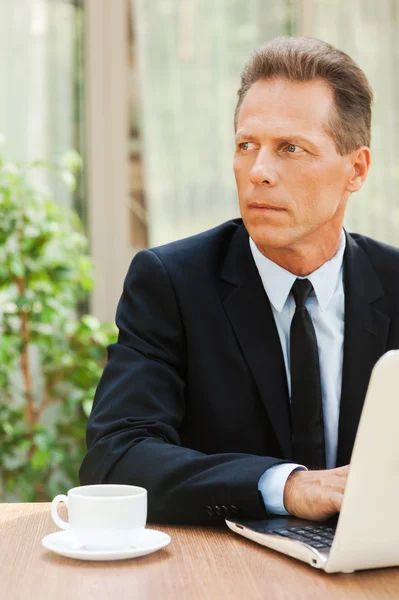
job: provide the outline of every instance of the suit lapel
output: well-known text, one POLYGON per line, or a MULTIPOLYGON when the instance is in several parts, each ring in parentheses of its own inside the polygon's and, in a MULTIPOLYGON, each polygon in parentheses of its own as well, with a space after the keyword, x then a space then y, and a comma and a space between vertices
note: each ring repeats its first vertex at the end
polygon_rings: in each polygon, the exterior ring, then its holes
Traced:
POLYGON ((377 360, 386 350, 390 320, 388 316, 380 311, 373 304, 384 295, 384 291, 367 255, 351 236, 346 233, 346 248, 344 258, 345 318, 344 346, 341 401, 340 408, 337 462, 337 467, 349 463, 363 405, 372 369, 377 360))
POLYGON ((284 361, 277 329, 270 304, 257 270, 250 250, 248 233, 242 224, 233 237, 222 273, 222 279, 229 284, 223 303, 225 311, 230 321, 241 349, 255 380, 262 400, 279 442, 284 458, 292 458, 292 452, 288 391, 284 361))

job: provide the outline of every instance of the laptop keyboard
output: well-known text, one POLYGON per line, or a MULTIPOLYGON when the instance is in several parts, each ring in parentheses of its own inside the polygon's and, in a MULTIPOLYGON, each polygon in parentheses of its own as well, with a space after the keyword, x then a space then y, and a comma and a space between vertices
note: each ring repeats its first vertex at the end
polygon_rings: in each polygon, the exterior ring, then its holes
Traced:
POLYGON ((316 549, 324 549, 328 550, 332 545, 335 533, 335 529, 336 528, 324 525, 317 525, 313 526, 296 526, 292 527, 271 529, 263 528, 259 528, 255 529, 263 533, 275 534, 297 541, 305 543, 316 549))

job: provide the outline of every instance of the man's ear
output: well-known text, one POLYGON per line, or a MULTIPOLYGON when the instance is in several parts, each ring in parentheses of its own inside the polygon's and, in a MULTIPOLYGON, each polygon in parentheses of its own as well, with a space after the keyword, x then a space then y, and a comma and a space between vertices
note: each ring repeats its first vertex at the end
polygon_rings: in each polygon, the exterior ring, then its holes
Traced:
POLYGON ((356 192, 364 185, 371 162, 371 155, 370 148, 363 146, 351 152, 350 158, 352 171, 352 174, 348 182, 347 190, 351 192, 356 192))

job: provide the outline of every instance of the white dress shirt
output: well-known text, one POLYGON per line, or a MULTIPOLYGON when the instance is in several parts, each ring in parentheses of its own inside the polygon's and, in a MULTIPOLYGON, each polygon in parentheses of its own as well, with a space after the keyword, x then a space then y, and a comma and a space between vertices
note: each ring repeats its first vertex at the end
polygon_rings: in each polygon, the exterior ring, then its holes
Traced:
MULTIPOLYGON (((306 307, 312 319, 316 334, 319 356, 326 450, 326 465, 328 469, 335 467, 337 451, 339 410, 341 393, 344 327, 343 257, 346 240, 344 231, 342 231, 338 250, 332 259, 325 263, 318 269, 306 277, 312 283, 314 290, 306 301, 306 307)), ((290 291, 297 276, 286 270, 264 256, 250 237, 249 241, 252 254, 266 293, 270 301, 280 340, 285 364, 290 402, 291 400, 290 353, 290 327, 295 308, 295 301, 290 291)), ((258 486, 262 494, 266 509, 271 513, 283 515, 287 515, 283 501, 284 486, 290 473, 300 466, 292 463, 270 467, 260 478, 258 486)))

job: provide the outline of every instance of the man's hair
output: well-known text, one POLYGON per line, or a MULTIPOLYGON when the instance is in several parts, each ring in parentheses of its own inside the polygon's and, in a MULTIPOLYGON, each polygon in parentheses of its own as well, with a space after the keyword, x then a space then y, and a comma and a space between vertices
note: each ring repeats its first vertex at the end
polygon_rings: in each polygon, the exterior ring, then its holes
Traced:
POLYGON ((293 82, 307 82, 317 80, 325 81, 332 91, 334 106, 327 125, 327 133, 334 139, 337 150, 343 156, 363 145, 370 146, 371 109, 373 93, 364 72, 349 55, 325 42, 312 37, 278 37, 263 45, 254 51, 245 65, 241 77, 241 86, 238 92, 238 100, 235 111, 234 124, 236 129, 240 108, 246 94, 252 85, 258 81, 280 78, 293 82))

